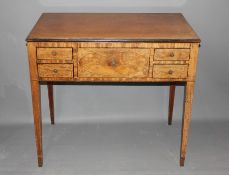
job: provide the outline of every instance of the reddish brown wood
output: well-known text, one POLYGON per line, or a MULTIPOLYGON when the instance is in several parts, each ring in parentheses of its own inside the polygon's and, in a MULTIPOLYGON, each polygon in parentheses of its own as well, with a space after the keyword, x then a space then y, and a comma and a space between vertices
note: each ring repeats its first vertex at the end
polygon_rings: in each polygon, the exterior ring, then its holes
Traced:
POLYGON ((180 157, 180 166, 183 167, 184 166, 185 158, 186 157, 180 157))
POLYGON ((53 84, 52 83, 48 83, 47 85, 48 89, 48 93, 49 103, 50 114, 51 124, 54 124, 54 104, 53 89, 53 84))
POLYGON ((39 20, 27 38, 27 41, 90 41, 126 41, 166 42, 200 42, 199 38, 184 18, 182 14, 178 13, 43 13, 39 20))
POLYGON ((170 85, 169 101, 169 105, 168 118, 168 125, 171 125, 172 123, 173 110, 174 104, 175 90, 176 86, 174 85, 170 85))

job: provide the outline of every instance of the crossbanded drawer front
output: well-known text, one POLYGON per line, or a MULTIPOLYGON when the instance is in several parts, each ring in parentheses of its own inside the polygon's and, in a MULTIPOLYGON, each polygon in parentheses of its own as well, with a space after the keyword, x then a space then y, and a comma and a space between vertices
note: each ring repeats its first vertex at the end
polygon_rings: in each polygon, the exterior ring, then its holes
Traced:
POLYGON ((154 65, 153 68, 153 78, 157 78, 166 79, 166 78, 171 79, 169 78, 178 79, 182 79, 187 78, 188 72, 188 65, 154 65))
POLYGON ((190 49, 155 49, 154 61, 155 60, 162 60, 166 61, 167 59, 167 61, 178 60, 178 61, 185 60, 189 60, 190 56, 190 49))
POLYGON ((78 48, 78 77, 82 77, 111 78, 119 78, 148 77, 149 71, 149 65, 150 49, 124 48, 78 48))
POLYGON ((72 60, 72 48, 37 48, 37 59, 46 60, 53 60, 51 59, 57 60, 55 59, 60 60, 72 60))
POLYGON ((73 64, 38 64, 38 73, 39 77, 43 78, 47 77, 45 78, 53 78, 51 77, 55 78, 59 77, 62 78, 64 77, 69 78, 73 77, 73 64))

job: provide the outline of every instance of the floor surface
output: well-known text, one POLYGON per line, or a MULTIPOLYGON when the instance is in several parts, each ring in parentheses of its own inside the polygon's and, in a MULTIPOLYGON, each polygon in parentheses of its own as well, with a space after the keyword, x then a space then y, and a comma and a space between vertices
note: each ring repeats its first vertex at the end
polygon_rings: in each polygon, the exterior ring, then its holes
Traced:
POLYGON ((229 122, 192 122, 185 167, 181 168, 179 164, 180 128, 180 122, 174 122, 172 126, 168 126, 165 122, 137 122, 89 123, 67 124, 62 124, 58 123, 53 126, 46 124, 43 125, 43 135, 44 165, 41 169, 37 167, 35 146, 34 141, 34 133, 32 124, 0 126, 0 175, 72 175, 155 175, 184 175, 229 175, 229 139, 228 135, 229 131, 229 122))

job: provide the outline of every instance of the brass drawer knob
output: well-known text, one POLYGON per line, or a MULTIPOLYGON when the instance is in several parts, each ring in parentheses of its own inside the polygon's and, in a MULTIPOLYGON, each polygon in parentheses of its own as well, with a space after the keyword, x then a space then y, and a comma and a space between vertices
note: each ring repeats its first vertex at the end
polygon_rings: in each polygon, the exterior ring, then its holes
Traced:
POLYGON ((53 70, 54 73, 58 73, 58 70, 56 69, 53 70))
POLYGON ((173 52, 172 51, 169 55, 170 57, 174 57, 175 56, 173 52))
POLYGON ((111 58, 113 59, 109 60, 108 65, 113 67, 117 66, 117 63, 115 58, 111 58))
POLYGON ((169 70, 168 73, 169 75, 173 74, 173 70, 169 70))
POLYGON ((56 51, 52 51, 51 55, 52 54, 54 56, 58 55, 57 54, 57 52, 56 51))
POLYGON ((116 62, 114 58, 112 58, 111 64, 112 66, 116 66, 116 62))

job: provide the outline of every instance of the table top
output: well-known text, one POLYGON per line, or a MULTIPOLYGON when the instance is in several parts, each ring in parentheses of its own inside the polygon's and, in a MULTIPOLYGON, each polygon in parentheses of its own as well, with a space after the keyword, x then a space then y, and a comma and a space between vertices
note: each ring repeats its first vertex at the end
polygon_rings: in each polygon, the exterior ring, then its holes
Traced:
POLYGON ((137 42, 200 42, 200 39, 192 28, 187 22, 182 14, 178 13, 43 13, 34 27, 26 39, 26 41, 86 41, 90 42, 97 41, 109 41, 120 42, 124 41, 137 42))

